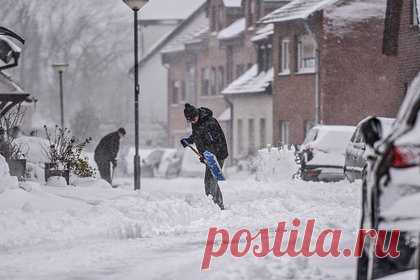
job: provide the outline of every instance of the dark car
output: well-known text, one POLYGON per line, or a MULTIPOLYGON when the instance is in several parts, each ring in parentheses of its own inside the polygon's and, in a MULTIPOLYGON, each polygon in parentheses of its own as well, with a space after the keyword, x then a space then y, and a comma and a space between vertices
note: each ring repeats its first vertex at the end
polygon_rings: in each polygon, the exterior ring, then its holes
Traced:
MULTIPOLYGON (((357 179, 362 179, 363 170, 366 166, 366 144, 363 137, 360 129, 363 124, 371 119, 373 117, 368 117, 359 122, 353 135, 348 145, 347 145, 345 158, 344 173, 347 179, 351 182, 353 182, 357 179)), ((385 135, 389 134, 390 131, 395 119, 389 118, 385 118, 381 117, 376 119, 380 121, 385 135)))
POLYGON ((325 182, 338 181, 344 179, 344 172, 345 152, 346 146, 354 132, 355 128, 351 126, 318 125, 312 128, 308 133, 306 138, 297 154, 297 162, 300 166, 299 175, 300 178, 306 181, 327 181, 325 182))
POLYGON ((392 229, 397 229, 401 231, 399 247, 401 254, 399 258, 379 258, 374 255, 375 245, 373 240, 367 240, 363 246, 362 257, 358 259, 357 272, 357 280, 364 280, 377 279, 384 276, 415 268, 419 264, 416 252, 418 252, 418 240, 420 229, 420 102, 420 75, 411 85, 395 122, 389 134, 384 136, 381 122, 376 118, 372 118, 365 122, 360 128, 367 145, 367 163, 366 174, 363 179, 362 196, 362 215, 360 228, 367 229, 385 230, 389 234, 392 229))

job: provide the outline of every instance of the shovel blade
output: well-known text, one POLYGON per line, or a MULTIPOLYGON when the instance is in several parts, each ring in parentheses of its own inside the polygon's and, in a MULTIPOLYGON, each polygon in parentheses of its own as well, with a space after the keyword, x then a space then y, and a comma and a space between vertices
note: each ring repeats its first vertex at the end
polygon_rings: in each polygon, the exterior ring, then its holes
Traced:
POLYGON ((207 151, 206 150, 203 154, 205 160, 207 165, 211 172, 214 178, 219 181, 225 181, 225 178, 222 172, 222 170, 215 156, 211 152, 207 151))

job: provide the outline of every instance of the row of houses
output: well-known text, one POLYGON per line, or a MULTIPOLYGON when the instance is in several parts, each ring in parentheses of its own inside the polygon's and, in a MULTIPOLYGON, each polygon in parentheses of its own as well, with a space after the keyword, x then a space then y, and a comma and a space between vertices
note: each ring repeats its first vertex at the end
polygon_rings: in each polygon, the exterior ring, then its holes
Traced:
POLYGON ((414 47, 419 39, 418 0, 394 1, 390 0, 208 0, 200 3, 194 11, 165 38, 155 50, 161 57, 161 65, 166 69, 165 96, 167 109, 159 113, 166 114, 166 126, 170 145, 176 146, 180 138, 188 134, 190 129, 183 116, 183 110, 185 102, 211 108, 227 133, 233 158, 239 159, 268 144, 300 144, 311 127, 317 123, 336 125, 354 125, 369 114, 390 117, 395 116, 409 83, 420 69, 420 52, 414 47))

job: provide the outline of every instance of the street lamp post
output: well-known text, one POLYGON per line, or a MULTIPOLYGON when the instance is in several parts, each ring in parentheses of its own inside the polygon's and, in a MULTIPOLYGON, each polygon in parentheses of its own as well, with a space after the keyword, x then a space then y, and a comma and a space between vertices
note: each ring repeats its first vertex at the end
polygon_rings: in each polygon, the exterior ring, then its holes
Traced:
POLYGON ((61 119, 60 117, 61 123, 61 128, 64 128, 64 102, 63 83, 63 74, 65 70, 69 65, 67 64, 53 64, 52 67, 58 72, 59 76, 59 80, 60 96, 60 111, 61 119))
POLYGON ((138 14, 139 10, 145 6, 150 0, 123 0, 123 2, 129 6, 134 12, 134 77, 135 109, 135 145, 134 168, 134 190, 140 190, 141 186, 141 169, 139 149, 139 101, 140 87, 139 83, 138 46, 138 14))

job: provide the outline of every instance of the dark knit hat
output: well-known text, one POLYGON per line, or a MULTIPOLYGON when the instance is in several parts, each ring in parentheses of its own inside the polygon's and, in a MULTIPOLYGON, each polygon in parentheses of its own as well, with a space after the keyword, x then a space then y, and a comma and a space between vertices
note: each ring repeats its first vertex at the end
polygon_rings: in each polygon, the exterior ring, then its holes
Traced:
POLYGON ((124 128, 120 128, 119 127, 118 132, 124 136, 126 135, 126 130, 124 128))
POLYGON ((191 105, 192 104, 186 103, 185 106, 184 112, 185 118, 189 121, 190 121, 199 114, 198 109, 191 105))

